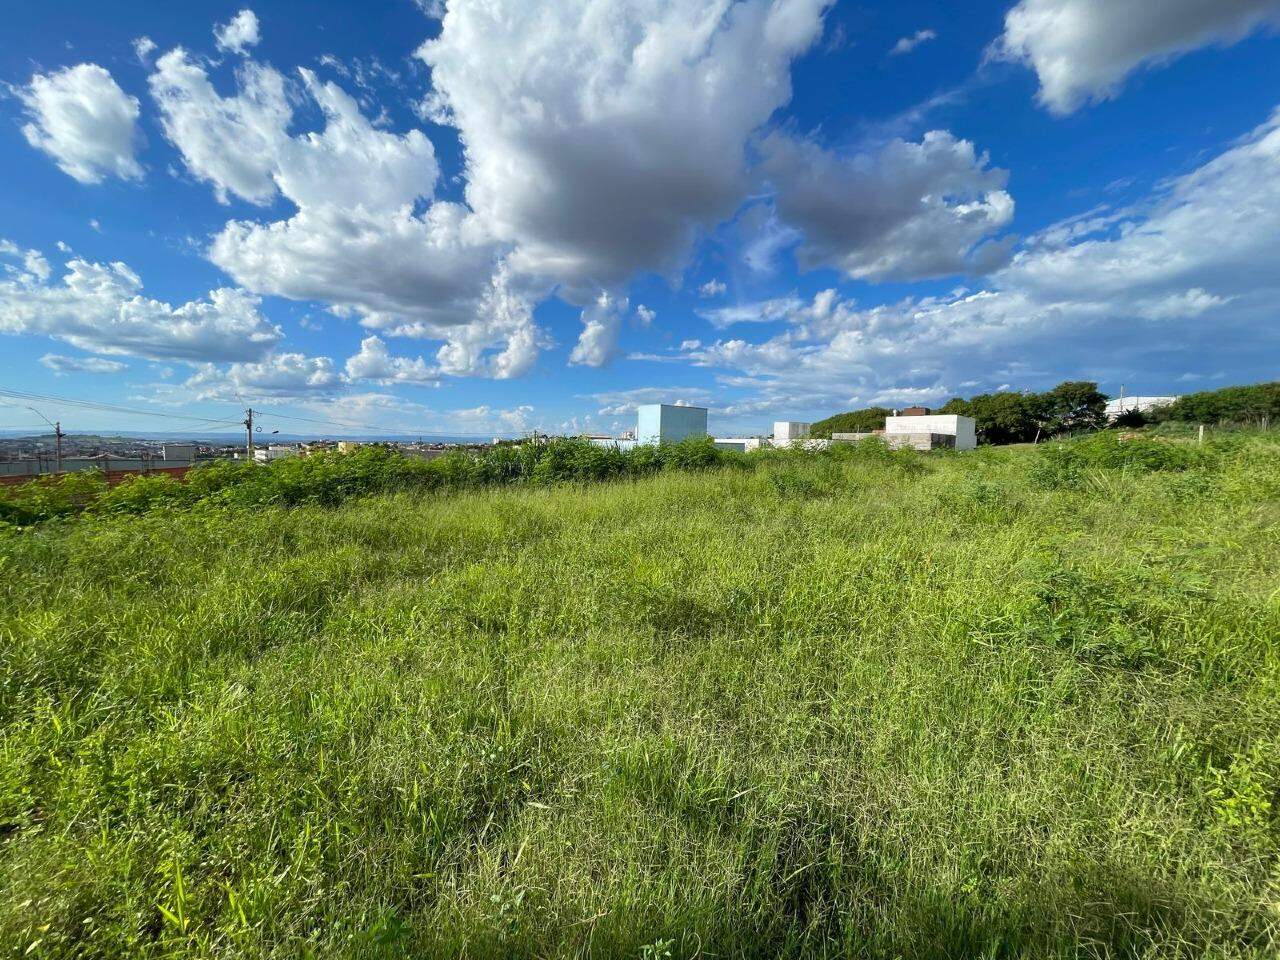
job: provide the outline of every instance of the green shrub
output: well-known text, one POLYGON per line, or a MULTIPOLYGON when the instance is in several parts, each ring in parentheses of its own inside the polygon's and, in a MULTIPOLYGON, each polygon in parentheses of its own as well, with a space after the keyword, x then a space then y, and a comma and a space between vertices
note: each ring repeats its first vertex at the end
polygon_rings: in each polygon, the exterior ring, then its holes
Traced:
POLYGON ((1280 421, 1280 381, 1250 385, 1226 387, 1218 390, 1188 394, 1181 397, 1171 405, 1152 412, 1152 419, 1168 419, 1185 422, 1211 424, 1275 424, 1280 421))
POLYGON ((51 477, 41 477, 0 491, 0 518, 14 524, 25 525, 79 513, 106 489, 105 478, 97 471, 78 471, 51 477))
POLYGON ((1121 471, 1127 473, 1142 474, 1163 471, 1180 471, 1213 465, 1222 449, 1216 445, 1203 446, 1143 437, 1123 438, 1114 431, 1102 431, 1077 440, 1047 444, 1041 447, 1031 469, 1032 478, 1044 487, 1082 487, 1092 471, 1121 471))
POLYGON ((542 486, 563 483, 596 483, 649 476, 662 471, 693 471, 729 467, 751 469, 782 462, 876 462, 913 475, 924 470, 922 459, 911 451, 889 451, 880 441, 838 446, 824 452, 770 449, 748 454, 718 449, 710 437, 693 437, 676 443, 638 446, 628 450, 599 446, 580 439, 560 439, 538 444, 500 445, 477 452, 457 450, 427 461, 384 445, 369 445, 349 453, 326 452, 306 457, 288 457, 262 464, 251 461, 218 461, 189 470, 184 484, 161 477, 138 477, 107 493, 102 483, 79 475, 27 485, 0 497, 0 521, 21 525, 78 513, 92 505, 95 512, 140 514, 159 506, 187 506, 201 502, 229 507, 318 505, 332 507, 354 498, 395 491, 461 490, 526 483, 542 486))
POLYGON ((140 514, 157 507, 190 505, 197 497, 197 493, 179 481, 168 475, 157 475, 153 476, 139 475, 126 479, 114 487, 101 492, 88 507, 96 513, 140 514))

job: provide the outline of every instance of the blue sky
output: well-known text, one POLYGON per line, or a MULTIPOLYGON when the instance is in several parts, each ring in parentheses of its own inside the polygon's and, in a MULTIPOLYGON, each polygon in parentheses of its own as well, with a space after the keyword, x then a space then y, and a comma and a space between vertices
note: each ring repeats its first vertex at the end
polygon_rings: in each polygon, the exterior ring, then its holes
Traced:
MULTIPOLYGON (((1264 0, 1047 0, 884 3, 812 0, 623 0, 335 3, 93 3, 51 0, 10 10, 0 74, 0 387, 164 414, 175 431, 238 418, 250 402, 291 432, 504 434, 629 428, 639 401, 707 404, 715 433, 765 433, 774 419, 809 419, 860 406, 934 402, 999 388, 1040 389, 1067 378, 1096 379, 1108 393, 1169 394, 1276 377, 1280 338, 1274 305, 1280 286, 1280 1, 1264 0)), ((157 417, 36 403, 70 429, 157 429, 157 417)), ((13 398, 0 407, 0 429, 41 423, 13 398)))

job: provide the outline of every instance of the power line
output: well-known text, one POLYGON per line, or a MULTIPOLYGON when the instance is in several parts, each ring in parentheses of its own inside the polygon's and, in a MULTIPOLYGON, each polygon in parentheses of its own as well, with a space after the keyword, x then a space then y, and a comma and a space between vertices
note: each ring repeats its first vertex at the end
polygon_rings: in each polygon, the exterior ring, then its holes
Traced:
POLYGON ((273 412, 269 408, 265 410, 260 407, 256 411, 278 419, 290 420, 325 425, 332 425, 341 426, 353 429, 367 429, 371 430, 376 428, 361 424, 350 423, 336 420, 302 417, 273 412))
MULTIPOLYGON (((413 431, 397 430, 387 427, 375 425, 352 423, 337 420, 302 417, 271 412, 270 409, 255 408, 255 414, 261 414, 268 419, 272 417, 289 420, 326 425, 335 425, 349 428, 395 435, 413 434, 421 431, 413 431)), ((488 434, 451 434, 449 436, 482 438, 488 434)))
POLYGON ((229 425, 239 423, 235 420, 218 419, 167 412, 141 410, 103 402, 72 399, 0 388, 0 397, 8 397, 12 399, 65 405, 92 410, 143 416, 158 417, 171 420, 196 421, 216 425, 229 425))
MULTIPOLYGON (((133 408, 105 402, 73 399, 4 388, 0 388, 0 404, 6 396, 12 400, 56 404, 96 411, 186 421, 215 426, 243 426, 243 419, 217 419, 192 415, 133 408)), ((270 409, 255 408, 255 413, 270 418, 392 435, 403 432, 382 425, 358 423, 328 418, 316 418, 280 413, 270 409)), ((15 403, 11 405, 29 408, 26 403, 15 403)), ((467 435, 458 433, 458 437, 469 436, 481 437, 481 434, 467 435)))
POLYGON ((186 420, 200 421, 215 424, 235 423, 234 421, 150 410, 144 410, 96 401, 91 401, 59 397, 0 388, 0 397, 8 397, 14 399, 59 404, 101 411, 186 420))

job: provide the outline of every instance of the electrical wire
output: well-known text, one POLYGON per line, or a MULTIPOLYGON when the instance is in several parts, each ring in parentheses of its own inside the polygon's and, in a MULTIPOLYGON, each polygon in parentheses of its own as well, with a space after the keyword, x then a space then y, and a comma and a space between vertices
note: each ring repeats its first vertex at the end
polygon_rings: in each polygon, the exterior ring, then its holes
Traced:
MULTIPOLYGON (((404 435, 421 433, 421 431, 407 431, 384 428, 377 425, 359 424, 335 420, 302 417, 272 412, 272 410, 255 407, 255 414, 260 413, 267 419, 273 418, 325 425, 333 425, 388 435, 404 435)), ((456 434, 460 438, 482 438, 484 434, 456 434)))
POLYGON ((262 413, 265 417, 326 425, 332 425, 341 426, 353 429, 375 430, 378 428, 360 424, 350 423, 336 420, 302 417, 274 412, 269 408, 260 408, 254 407, 255 413, 262 413))
MULTIPOLYGON (((20 406, 31 409, 26 403, 16 403, 12 401, 29 401, 65 405, 75 408, 114 413, 162 418, 169 420, 187 421, 214 426, 243 426, 243 421, 239 419, 219 419, 166 412, 144 410, 103 402, 73 399, 4 388, 0 388, 0 403, 5 403, 5 398, 9 398, 9 405, 20 406)), ((266 419, 273 418, 290 421, 359 430, 369 433, 398 434, 405 431, 377 425, 356 423, 328 418, 306 417, 276 412, 271 408, 255 408, 255 413, 262 413, 266 419)), ((480 438, 481 434, 457 434, 459 438, 480 438)))
POLYGON ((215 425, 237 424, 239 420, 224 420, 166 412, 142 410, 101 402, 72 399, 0 388, 0 403, 5 396, 13 400, 18 400, 57 404, 99 411, 156 417, 172 420, 195 421, 215 425))

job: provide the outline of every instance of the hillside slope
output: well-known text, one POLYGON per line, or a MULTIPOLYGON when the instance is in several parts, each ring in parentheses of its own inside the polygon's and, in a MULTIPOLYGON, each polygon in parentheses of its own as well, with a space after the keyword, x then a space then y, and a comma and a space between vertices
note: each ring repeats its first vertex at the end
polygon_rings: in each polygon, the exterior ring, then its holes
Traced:
POLYGON ((609 485, 374 497, 333 508, 210 508, 58 521, 0 538, 0 951, 33 956, 628 956, 1271 956, 1279 945, 1276 793, 1280 786, 1280 443, 1247 437, 1193 456, 1140 445, 980 451, 963 456, 888 455, 874 445, 832 456, 778 456, 761 469, 676 473, 609 485))

